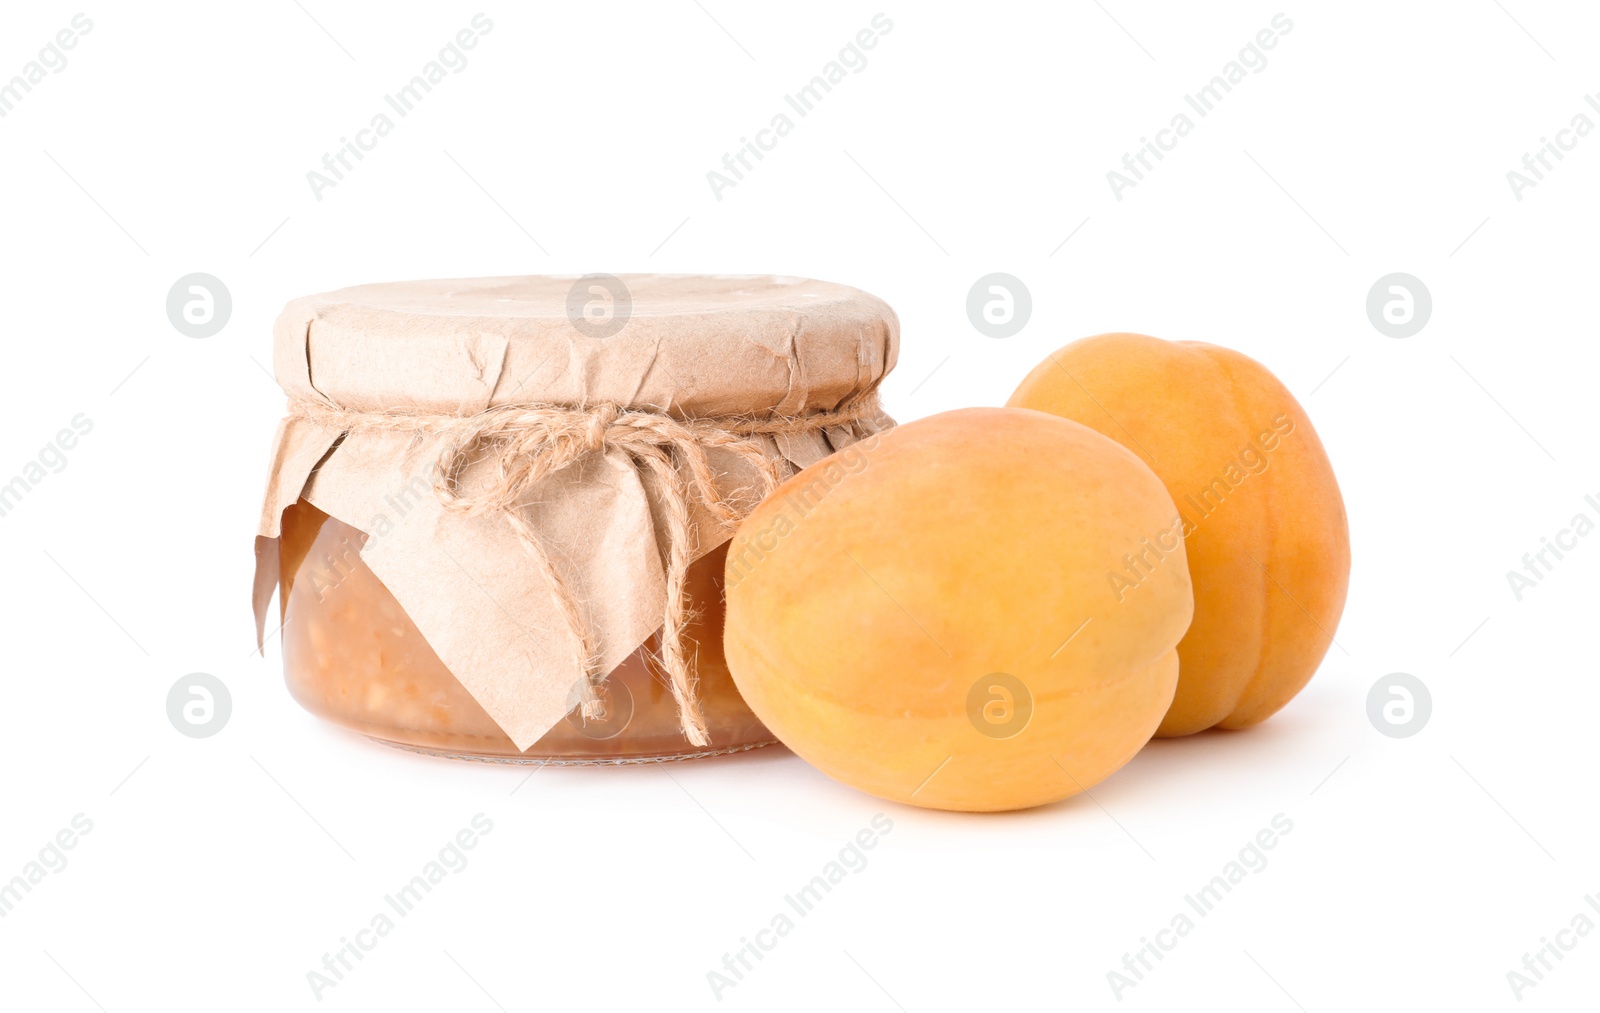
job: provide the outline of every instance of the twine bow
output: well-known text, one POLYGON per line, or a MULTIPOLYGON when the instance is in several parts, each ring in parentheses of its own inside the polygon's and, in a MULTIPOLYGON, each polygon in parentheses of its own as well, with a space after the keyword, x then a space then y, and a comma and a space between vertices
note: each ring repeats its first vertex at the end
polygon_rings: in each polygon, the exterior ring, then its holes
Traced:
POLYGON ((661 658, 686 739, 698 748, 711 745, 698 697, 697 682, 682 641, 689 616, 685 580, 695 546, 690 495, 725 526, 737 525, 746 513, 719 488, 707 451, 717 447, 732 452, 753 468, 763 484, 760 499, 770 495, 786 476, 762 439, 850 425, 878 415, 877 398, 869 396, 835 411, 792 416, 733 416, 685 418, 608 403, 592 406, 498 405, 469 416, 423 413, 400 408, 368 413, 320 402, 296 401, 290 413, 343 432, 374 431, 407 433, 442 438, 432 489, 445 508, 468 516, 498 515, 511 529, 547 583, 574 646, 582 713, 586 721, 604 718, 604 706, 595 685, 606 674, 598 671, 599 653, 571 588, 554 564, 542 538, 519 507, 523 499, 541 480, 612 449, 627 454, 636 468, 648 470, 662 490, 667 524, 666 596, 661 633, 661 658), (487 489, 468 493, 462 487, 466 468, 484 458, 492 462, 497 474, 487 489))

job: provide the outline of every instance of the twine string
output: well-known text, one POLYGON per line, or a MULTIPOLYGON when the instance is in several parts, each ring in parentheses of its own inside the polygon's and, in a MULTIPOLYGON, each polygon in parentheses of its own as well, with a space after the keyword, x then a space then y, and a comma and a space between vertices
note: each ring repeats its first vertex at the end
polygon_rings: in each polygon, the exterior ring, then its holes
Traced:
POLYGON ((432 490, 446 509, 469 516, 498 515, 510 528, 543 579, 571 640, 577 668, 581 713, 585 720, 603 720, 604 706, 598 691, 600 653, 572 588, 556 566, 547 545, 520 505, 538 483, 591 457, 615 450, 626 454, 635 468, 651 475, 659 486, 666 528, 666 597, 662 620, 660 657, 686 739, 697 748, 711 745, 699 698, 696 674, 683 642, 689 619, 686 577, 696 547, 690 497, 724 525, 735 526, 747 512, 721 490, 707 451, 713 447, 731 452, 753 469, 763 484, 758 501, 771 494, 786 475, 763 440, 838 426, 851 427, 878 414, 876 398, 869 396, 835 411, 799 415, 731 416, 685 418, 607 403, 586 407, 535 404, 495 406, 472 415, 435 414, 400 408, 365 412, 311 400, 291 403, 291 414, 342 432, 406 433, 440 439, 432 490), (470 465, 486 459, 494 463, 494 481, 471 493, 463 490, 462 479, 470 465))

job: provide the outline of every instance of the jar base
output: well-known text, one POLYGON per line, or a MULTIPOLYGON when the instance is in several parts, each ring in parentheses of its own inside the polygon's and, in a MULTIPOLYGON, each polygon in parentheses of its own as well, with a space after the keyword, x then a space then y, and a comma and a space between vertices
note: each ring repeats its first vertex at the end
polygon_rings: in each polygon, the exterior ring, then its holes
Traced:
POLYGON ((513 756, 499 754, 467 752, 418 746, 366 734, 371 741, 403 751, 447 759, 513 765, 574 767, 579 766, 635 765, 700 759, 746 752, 779 744, 776 739, 743 744, 734 746, 652 756, 588 757, 544 757, 528 754, 513 756))

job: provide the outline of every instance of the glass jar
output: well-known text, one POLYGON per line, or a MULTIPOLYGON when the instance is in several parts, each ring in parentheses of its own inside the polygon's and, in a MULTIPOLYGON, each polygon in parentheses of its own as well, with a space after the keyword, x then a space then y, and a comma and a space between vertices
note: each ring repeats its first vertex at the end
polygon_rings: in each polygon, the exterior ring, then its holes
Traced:
POLYGON ((578 705, 528 750, 522 752, 443 664, 393 596, 357 555, 366 534, 301 500, 284 511, 280 541, 282 645, 287 686, 298 703, 313 714, 384 742, 439 755, 504 762, 602 763, 645 762, 729 753, 769 745, 776 741, 739 696, 723 657, 723 572, 727 543, 690 565, 686 586, 693 617, 684 640, 697 658, 698 694, 711 742, 704 748, 690 747, 684 740, 675 703, 657 657, 659 633, 624 661, 599 686, 605 717, 585 720, 578 705))
POLYGON ((448 756, 505 762, 624 763, 707 756, 774 742, 737 693, 722 654, 723 568, 732 528, 782 477, 893 424, 877 405, 876 389, 898 356, 898 320, 884 302, 851 287, 800 278, 761 276, 594 276, 457 279, 364 285, 290 301, 274 325, 274 372, 290 403, 273 444, 256 545, 255 617, 261 636, 273 593, 278 594, 286 682, 296 700, 315 715, 389 744, 448 756))

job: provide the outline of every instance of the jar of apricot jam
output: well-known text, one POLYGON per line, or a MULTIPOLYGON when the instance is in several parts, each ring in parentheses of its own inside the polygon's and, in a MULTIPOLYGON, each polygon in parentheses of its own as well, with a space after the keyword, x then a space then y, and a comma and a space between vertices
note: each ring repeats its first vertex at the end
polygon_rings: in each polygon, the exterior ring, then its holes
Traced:
MULTIPOLYGON (((853 288, 796 278, 661 276, 500 278, 368 285, 292 301, 275 326, 274 369, 291 402, 291 414, 279 428, 257 542, 256 612, 259 632, 273 592, 278 593, 283 665, 289 692, 311 714, 389 745, 450 757, 501 762, 577 764, 650 762, 738 752, 776 741, 739 696, 723 657, 723 578, 730 527, 696 501, 687 531, 663 497, 663 459, 692 491, 705 483, 678 446, 660 451, 599 445, 500 506, 523 512, 510 527, 530 531, 559 570, 577 576, 572 598, 607 665, 587 674, 545 598, 556 592, 493 511, 467 517, 441 508, 449 489, 428 457, 438 449, 425 425, 398 435, 349 420, 417 414, 448 421, 553 410, 590 412, 595 405, 667 419, 832 419, 802 431, 759 436, 760 454, 792 471, 892 424, 871 398, 898 353, 898 321, 884 303, 853 288), (661 607, 670 559, 682 567, 680 655, 667 650, 661 607), (398 536, 376 525, 401 488, 415 510, 398 536), (699 728, 691 733, 680 662, 676 694, 666 657, 686 657, 699 728), (672 538, 686 539, 690 555, 673 551, 672 538), (479 554, 462 566, 462 546, 479 554)), ((475 445, 467 487, 526 463, 502 456, 546 450, 499 433, 475 445)), ((567 452, 581 428, 549 443, 567 452)), ((710 455, 712 469, 732 469, 731 457, 710 455)))

